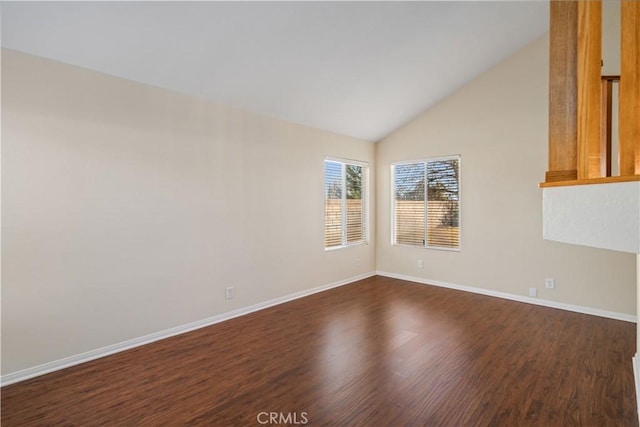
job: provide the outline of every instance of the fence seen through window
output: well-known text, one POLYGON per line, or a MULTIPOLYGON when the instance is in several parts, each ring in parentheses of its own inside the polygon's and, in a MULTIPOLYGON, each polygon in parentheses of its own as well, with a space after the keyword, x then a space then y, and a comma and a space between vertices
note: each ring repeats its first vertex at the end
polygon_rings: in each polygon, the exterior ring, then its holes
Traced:
POLYGON ((366 239, 366 213, 365 199, 367 180, 367 164, 355 164, 332 160, 325 160, 325 248, 333 248, 352 244, 363 243, 366 239))
POLYGON ((459 156, 402 163, 392 165, 394 202, 393 211, 393 244, 402 245, 454 249, 460 249, 460 225, 459 156))

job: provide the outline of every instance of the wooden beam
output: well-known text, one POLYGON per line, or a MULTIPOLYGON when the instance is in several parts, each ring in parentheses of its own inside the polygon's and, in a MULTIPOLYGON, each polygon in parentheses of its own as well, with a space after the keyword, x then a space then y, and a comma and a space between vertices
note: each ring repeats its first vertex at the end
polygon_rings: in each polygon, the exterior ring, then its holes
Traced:
POLYGON ((619 91, 620 106, 619 121, 619 144, 620 176, 640 175, 640 1, 622 0, 621 5, 621 75, 619 91))
POLYGON ((577 170, 578 179, 585 179, 601 177, 600 121, 601 117, 601 72, 602 50, 602 4, 600 0, 578 2, 577 78, 577 170))
POLYGON ((546 175, 546 182, 572 180, 577 178, 577 47, 578 3, 574 1, 559 1, 551 0, 550 5, 550 57, 549 80, 549 156, 548 171, 546 175))

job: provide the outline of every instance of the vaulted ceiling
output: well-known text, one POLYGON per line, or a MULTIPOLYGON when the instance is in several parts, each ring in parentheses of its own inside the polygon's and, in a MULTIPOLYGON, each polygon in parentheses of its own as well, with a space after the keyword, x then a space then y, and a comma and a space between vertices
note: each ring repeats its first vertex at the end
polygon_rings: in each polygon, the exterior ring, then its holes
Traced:
POLYGON ((421 2, 2 2, 2 46, 128 79, 189 94, 289 121, 372 141, 377 141, 548 30, 548 1, 451 2, 421 2))

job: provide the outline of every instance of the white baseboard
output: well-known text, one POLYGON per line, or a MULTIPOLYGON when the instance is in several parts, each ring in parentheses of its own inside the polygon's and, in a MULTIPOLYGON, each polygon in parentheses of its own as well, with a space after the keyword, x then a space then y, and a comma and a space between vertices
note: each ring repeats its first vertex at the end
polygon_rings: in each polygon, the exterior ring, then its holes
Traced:
POLYGON ((542 299, 523 296, 480 288, 454 284, 440 281, 427 279, 382 271, 376 271, 377 275, 393 278, 429 285, 464 291, 526 303, 569 311, 592 315, 618 320, 637 323, 637 316, 594 308, 575 305, 542 299))
POLYGON ((161 331, 100 348, 40 365, 4 375, 0 379, 1 386, 5 386, 83 363, 154 342, 208 326, 287 302, 374 276, 375 272, 367 273, 288 295, 272 299, 264 302, 241 308, 232 311, 161 331))
POLYGON ((639 361, 639 356, 637 352, 632 359, 634 377, 634 381, 636 394, 637 410, 639 422, 640 422, 640 366, 638 365, 639 361))

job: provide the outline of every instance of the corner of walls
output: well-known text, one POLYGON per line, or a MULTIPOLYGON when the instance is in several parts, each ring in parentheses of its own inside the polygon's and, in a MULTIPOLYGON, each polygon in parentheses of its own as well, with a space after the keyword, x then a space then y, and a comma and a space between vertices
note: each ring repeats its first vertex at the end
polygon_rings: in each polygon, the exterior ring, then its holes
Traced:
MULTIPOLYGON (((636 255, 636 300, 637 312, 640 316, 640 253, 636 255)), ((637 353, 640 354, 640 328, 637 328, 637 353)), ((639 400, 639 406, 640 404, 640 398, 639 400)))
POLYGON ((538 185, 543 179, 547 161, 548 117, 548 35, 545 35, 514 54, 381 141, 376 148, 377 164, 378 225, 377 270, 395 274, 446 283, 466 284, 489 291, 526 297, 530 288, 536 288, 539 300, 636 316, 635 261, 631 254, 577 246, 542 240, 542 195, 538 185), (461 235, 462 247, 460 252, 393 246, 391 242, 392 204, 390 174, 391 162, 461 154, 461 235), (556 289, 545 289, 545 278, 555 278, 556 289), (418 260, 422 260, 422 268, 418 268, 418 260))
POLYGON ((640 370, 639 357, 637 352, 632 358, 633 372, 635 389, 635 393, 637 404, 637 413, 638 419, 640 422, 640 398, 639 400, 640 392, 640 370))
MULTIPOLYGON (((636 328, 637 333, 636 340, 637 351, 632 360, 633 366, 635 388, 636 394, 635 393, 636 399, 638 412, 639 422, 640 420, 640 362, 639 358, 640 350, 640 328, 636 328)), ((636 255, 636 289, 637 313, 640 313, 640 253, 636 255)))

